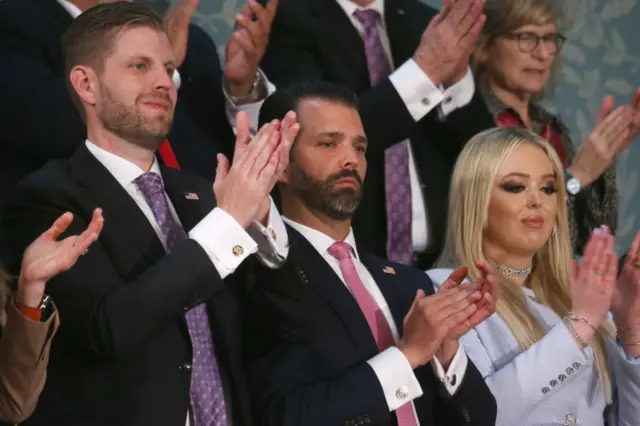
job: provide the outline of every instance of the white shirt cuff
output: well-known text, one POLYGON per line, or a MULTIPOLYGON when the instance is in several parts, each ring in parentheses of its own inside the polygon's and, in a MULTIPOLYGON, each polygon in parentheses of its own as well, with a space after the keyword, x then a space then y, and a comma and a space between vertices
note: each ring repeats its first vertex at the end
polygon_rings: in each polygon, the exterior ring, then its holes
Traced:
POLYGON ((245 111, 249 118, 252 135, 257 134, 259 112, 264 100, 276 90, 276 88, 274 84, 270 82, 262 70, 258 68, 258 71, 266 85, 266 97, 255 102, 236 106, 227 90, 226 85, 223 80, 222 86, 225 99, 225 109, 228 121, 233 129, 234 133, 236 133, 236 114, 241 111, 245 111))
POLYGON ((438 357, 433 357, 431 365, 432 364, 434 372, 450 395, 454 395, 462 382, 467 368, 468 360, 466 353, 460 344, 458 349, 452 360, 448 370, 445 372, 443 367, 437 358, 438 357))
POLYGON ((475 91, 475 83, 472 72, 469 68, 464 78, 444 91, 444 98, 440 106, 441 117, 445 117, 456 109, 463 107, 470 103, 475 91))
POLYGON ((403 101, 407 109, 415 121, 420 120, 442 102, 445 96, 441 89, 434 84, 413 59, 409 59, 394 72, 389 77, 392 84, 403 101))
POLYGON ((281 266, 287 258, 289 249, 288 235, 283 221, 271 197, 269 195, 270 203, 270 208, 266 227, 262 225, 259 221, 254 220, 251 227, 247 231, 250 236, 257 242, 258 248, 257 256, 264 266, 275 269, 281 266))
POLYGON ((221 208, 215 208, 196 225, 189 233, 189 237, 197 242, 202 246, 220 275, 222 279, 233 273, 246 258, 257 251, 257 244, 235 219, 221 208))
POLYGON ((394 411, 409 402, 423 395, 422 389, 408 361, 402 352, 396 347, 390 347, 367 361, 374 371, 381 385, 390 411, 394 411))
POLYGON ((181 77, 179 71, 176 69, 175 69, 172 76, 173 81, 177 89, 179 90, 181 86, 181 77))

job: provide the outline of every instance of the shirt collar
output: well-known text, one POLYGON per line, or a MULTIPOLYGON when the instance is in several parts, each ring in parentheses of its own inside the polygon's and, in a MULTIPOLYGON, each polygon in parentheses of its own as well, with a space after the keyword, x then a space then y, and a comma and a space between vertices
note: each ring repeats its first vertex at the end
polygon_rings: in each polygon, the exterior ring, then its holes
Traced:
POLYGON ((384 22, 384 0, 374 0, 371 4, 366 7, 361 7, 350 0, 336 0, 337 2, 342 8, 349 17, 353 16, 354 12, 361 9, 371 9, 377 11, 384 22))
MULTIPOLYGON (((328 254, 328 250, 331 245, 337 241, 334 239, 319 231, 305 225, 295 222, 288 218, 283 216, 283 221, 288 224, 305 237, 318 252, 322 255, 328 254)), ((349 233, 344 240, 344 242, 348 243, 352 248, 353 253, 356 258, 359 258, 356 246, 354 234, 352 229, 350 229, 349 233)))
POLYGON ((77 6, 73 4, 66 0, 56 0, 71 16, 74 19, 78 17, 82 12, 77 6))
MULTIPOLYGON (((124 188, 133 183, 140 176, 146 172, 135 164, 125 159, 103 149, 88 140, 85 143, 87 148, 96 158, 114 177, 120 184, 124 188)), ((162 178, 162 176, 157 159, 154 156, 154 161, 149 171, 157 173, 162 178)))

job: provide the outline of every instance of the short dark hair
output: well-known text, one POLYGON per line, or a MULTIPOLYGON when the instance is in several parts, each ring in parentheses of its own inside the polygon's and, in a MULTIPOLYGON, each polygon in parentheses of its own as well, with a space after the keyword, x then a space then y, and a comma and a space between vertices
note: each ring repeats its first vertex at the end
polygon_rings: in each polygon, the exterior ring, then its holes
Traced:
POLYGON ((299 103, 303 100, 308 99, 316 99, 328 101, 341 104, 355 109, 359 109, 359 103, 356 94, 349 89, 340 85, 324 81, 317 80, 297 82, 283 88, 279 88, 271 95, 266 99, 260 109, 258 122, 259 127, 275 119, 280 120, 290 111, 298 112, 299 103))
POLYGON ((109 55, 118 34, 123 30, 135 27, 147 27, 158 31, 165 32, 164 21, 150 8, 141 4, 125 1, 103 3, 90 8, 77 17, 71 24, 62 36, 61 45, 64 62, 65 80, 71 96, 83 119, 85 117, 83 105, 71 83, 69 74, 74 67, 80 65, 88 65, 100 72, 103 68, 105 60, 109 55))

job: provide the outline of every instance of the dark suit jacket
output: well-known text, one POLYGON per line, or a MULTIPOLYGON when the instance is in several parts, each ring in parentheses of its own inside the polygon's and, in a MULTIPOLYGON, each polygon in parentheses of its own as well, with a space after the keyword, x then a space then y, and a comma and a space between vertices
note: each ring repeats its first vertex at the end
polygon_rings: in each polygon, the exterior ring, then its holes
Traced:
MULTIPOLYGON (((274 22, 267 51, 260 65, 278 87, 300 80, 319 79, 330 81, 350 88, 359 95, 360 111, 369 142, 367 155, 368 169, 362 202, 353 221, 354 230, 359 243, 380 256, 385 257, 386 231, 386 215, 384 185, 384 150, 395 143, 411 138, 415 158, 426 201, 431 245, 416 264, 421 269, 429 268, 440 252, 443 244, 449 183, 454 162, 466 141, 485 127, 476 119, 476 111, 485 107, 478 92, 467 107, 454 111, 441 123, 436 108, 416 124, 388 77, 372 88, 370 84, 362 39, 345 13, 335 0, 281 0, 274 22)), ((428 23, 437 11, 415 0, 386 0, 385 18, 394 62, 397 68, 412 56, 428 23)))
MULTIPOLYGON (((2 187, 0 194, 0 206, 6 201, 9 191, 20 179, 52 159, 69 157, 86 138, 86 129, 68 93, 65 83, 64 66, 59 39, 72 21, 71 15, 55 0, 2 0, 0 4, 0 107, 0 143, 2 147, 0 158, 0 180, 2 187)), ((176 107, 174 124, 169 138, 181 168, 210 180, 215 174, 217 152, 222 152, 228 155, 232 152, 234 137, 224 111, 224 98, 221 87, 222 73, 216 49, 211 39, 199 27, 191 25, 186 59, 179 70, 182 82, 176 107)))
MULTIPOLYGON (((245 330, 247 338, 244 350, 247 373, 254 405, 254 420, 261 426, 343 426, 369 424, 379 426, 397 425, 395 413, 390 413, 380 384, 373 370, 366 362, 379 352, 369 327, 356 301, 343 283, 313 246, 298 232, 289 227, 290 255, 284 266, 277 270, 261 269, 243 309, 246 313, 245 330)), ((495 425, 496 402, 475 366, 469 361, 464 379, 454 396, 450 397, 437 379, 430 364, 416 369, 415 373, 425 394, 413 401, 422 426, 495 425)), ((417 269, 388 262, 359 249, 360 259, 371 273, 388 303, 401 336, 403 319, 420 287, 431 295, 435 289, 427 275, 417 269), (386 267, 394 268, 395 273, 384 273, 386 267)))
MULTIPOLYGON (((234 330, 240 326, 237 303, 231 291, 233 284, 227 280, 223 281, 202 247, 190 238, 168 255, 146 217, 135 202, 115 179, 83 145, 69 160, 55 160, 21 182, 6 207, 3 224, 11 272, 16 273, 24 248, 66 210, 73 212, 75 217, 65 236, 81 233, 86 227, 95 208, 103 208, 104 227, 99 238, 70 270, 59 275, 48 283, 47 290, 55 301, 63 323, 52 345, 48 379, 36 410, 26 425, 125 426, 184 426, 188 409, 191 368, 191 344, 184 316, 185 311, 206 301, 218 360, 229 375, 228 391, 233 399, 233 426, 251 425, 243 375, 239 362, 240 338, 234 330)), ((215 206, 210 183, 176 170, 163 167, 162 172, 166 190, 185 229, 191 229, 215 206), (198 194, 199 200, 186 199, 186 192, 198 194)))

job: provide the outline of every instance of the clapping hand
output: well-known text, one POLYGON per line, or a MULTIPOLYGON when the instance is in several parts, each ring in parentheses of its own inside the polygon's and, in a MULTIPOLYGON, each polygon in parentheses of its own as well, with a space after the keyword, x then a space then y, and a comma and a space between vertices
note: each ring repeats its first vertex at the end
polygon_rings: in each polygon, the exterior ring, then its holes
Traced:
POLYGON ((235 28, 226 47, 225 79, 233 96, 239 97, 246 96, 250 91, 260 62, 266 50, 272 23, 276 13, 277 5, 277 0, 269 0, 265 7, 254 0, 250 0, 236 16, 235 28))
POLYGON ((189 29, 189 25, 193 15, 197 9, 200 0, 180 0, 170 11, 165 18, 165 25, 174 56, 176 67, 180 67, 184 61, 187 51, 187 46, 189 29))
POLYGON ((626 343, 633 342, 640 342, 640 231, 634 239, 630 248, 627 254, 626 260, 614 289, 611 309, 620 340, 626 343))
POLYGON ((17 299, 19 303, 29 307, 37 307, 43 298, 46 282, 58 274, 67 270, 75 264, 80 256, 84 254, 92 243, 96 241, 102 229, 104 221, 101 209, 95 209, 92 219, 87 228, 82 234, 70 236, 58 242, 58 238, 66 231, 73 221, 73 214, 68 212, 59 217, 50 228, 28 246, 24 254, 20 274, 17 299))
POLYGON ((614 161, 618 153, 624 149, 630 134, 631 112, 630 107, 620 107, 613 109, 613 97, 607 96, 603 102, 596 125, 584 143, 578 150, 569 170, 583 185, 589 185, 599 177, 614 161))
POLYGON ((631 112, 631 122, 629 130, 629 136, 626 142, 622 148, 623 150, 627 148, 632 142, 640 133, 640 89, 637 89, 629 105, 631 112))
POLYGON ((241 226, 247 228, 255 218, 262 221, 264 214, 264 201, 268 202, 268 195, 273 188, 279 176, 287 166, 291 147, 299 130, 299 125, 296 121, 295 113, 289 112, 282 122, 275 120, 264 125, 258 132, 254 138, 250 139, 249 121, 245 112, 239 112, 237 116, 237 124, 238 128, 232 166, 223 154, 218 154, 218 166, 213 187, 218 206, 234 217, 241 226), (258 212, 263 216, 258 218, 258 212))
POLYGON ((451 86, 463 78, 467 71, 470 56, 475 48, 480 33, 486 19, 483 14, 484 0, 445 0, 442 9, 429 23, 414 54, 413 59, 436 85, 441 84, 451 86))

